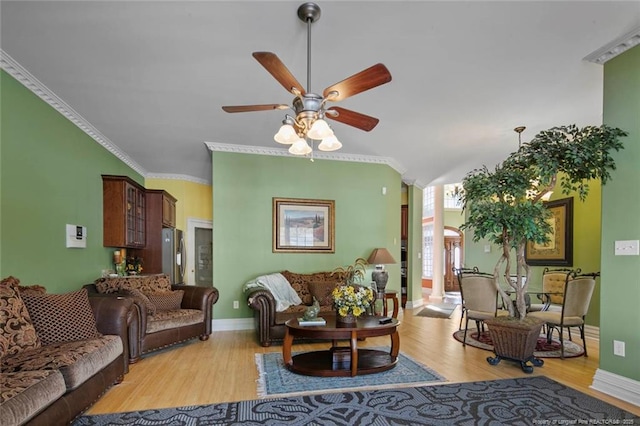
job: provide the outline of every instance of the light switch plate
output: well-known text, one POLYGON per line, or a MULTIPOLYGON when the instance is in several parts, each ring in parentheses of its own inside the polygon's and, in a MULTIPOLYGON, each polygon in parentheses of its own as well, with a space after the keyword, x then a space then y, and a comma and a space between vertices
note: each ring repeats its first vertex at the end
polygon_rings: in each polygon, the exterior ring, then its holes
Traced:
POLYGON ((65 230, 66 232, 66 248, 86 248, 87 234, 87 228, 83 226, 77 225, 66 224, 65 230))
POLYGON ((625 255, 640 255, 640 240, 620 240, 615 242, 615 247, 614 252, 616 256, 625 255))

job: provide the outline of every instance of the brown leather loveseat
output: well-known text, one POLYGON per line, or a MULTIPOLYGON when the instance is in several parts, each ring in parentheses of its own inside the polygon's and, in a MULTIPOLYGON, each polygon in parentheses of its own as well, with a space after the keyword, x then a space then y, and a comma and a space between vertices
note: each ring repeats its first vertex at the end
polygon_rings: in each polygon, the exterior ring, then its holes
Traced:
POLYGON ((280 311, 276 310, 278 303, 271 291, 260 284, 261 278, 266 276, 260 277, 245 284, 244 291, 247 298, 248 306, 254 310, 254 315, 257 338, 261 346, 268 347, 273 343, 280 342, 284 339, 286 329, 284 323, 289 319, 301 317, 307 308, 312 305, 314 296, 320 303, 320 316, 335 315, 330 294, 332 289, 339 283, 344 281, 344 273, 335 272, 320 272, 305 274, 283 271, 279 273, 286 279, 297 294, 302 303, 289 306, 285 309, 280 311))
POLYGON ((137 276, 108 278, 100 278, 93 283, 84 286, 93 297, 123 297, 132 299, 137 312, 136 319, 129 329, 129 362, 134 363, 143 355, 156 350, 198 337, 203 341, 208 339, 212 331, 212 310, 219 297, 218 290, 214 287, 179 285, 170 285, 167 275, 152 275, 150 276, 137 276))

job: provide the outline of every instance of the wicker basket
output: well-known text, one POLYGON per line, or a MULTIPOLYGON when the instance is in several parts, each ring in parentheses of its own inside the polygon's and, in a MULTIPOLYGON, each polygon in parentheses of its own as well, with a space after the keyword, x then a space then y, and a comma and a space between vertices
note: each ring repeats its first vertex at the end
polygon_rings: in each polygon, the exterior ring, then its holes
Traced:
POLYGON ((511 317, 498 317, 484 320, 488 327, 491 338, 493 342, 495 354, 499 357, 523 362, 532 359, 536 345, 542 326, 544 323, 541 319, 527 317, 523 320, 511 317))

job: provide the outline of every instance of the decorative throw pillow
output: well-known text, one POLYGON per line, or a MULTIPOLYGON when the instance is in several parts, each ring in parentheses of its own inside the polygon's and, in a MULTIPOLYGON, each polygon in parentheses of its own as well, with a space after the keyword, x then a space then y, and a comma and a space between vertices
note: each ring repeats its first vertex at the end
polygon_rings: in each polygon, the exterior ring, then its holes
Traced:
POLYGON ((333 298, 331 293, 336 286, 336 283, 328 282, 309 282, 309 289, 312 296, 316 298, 321 306, 329 306, 333 304, 333 298))
POLYGON ((147 293, 146 295, 152 304, 153 303, 158 311, 178 310, 181 309, 181 305, 184 293, 184 290, 175 290, 177 291, 165 292, 147 293))
POLYGON ((107 277, 97 278, 94 283, 98 292, 104 294, 116 293, 120 291, 124 288, 128 288, 128 279, 124 277, 117 277, 113 278, 107 277))
POLYGON ((0 281, 0 358, 9 355, 14 355, 26 349, 31 349, 40 347, 41 343, 30 318, 29 313, 22 299, 18 290, 19 280, 11 276, 0 281))
POLYGON ((89 302, 87 290, 83 289, 64 294, 53 294, 25 295, 23 299, 37 333, 43 345, 60 342, 90 339, 100 337, 96 324, 94 315, 89 302))
POLYGON ((170 281, 168 276, 163 274, 164 275, 141 276, 119 277, 105 277, 97 279, 94 283, 98 292, 101 293, 114 293, 130 289, 136 289, 142 291, 143 293, 162 292, 168 292, 172 290, 170 281))
POLYGON ((312 296, 309 289, 308 282, 309 274, 301 274, 295 273, 288 271, 282 271, 281 273, 290 284, 291 286, 296 292, 302 301, 303 305, 310 305, 313 303, 312 296))
POLYGON ((171 292, 172 290, 170 281, 168 275, 154 275, 150 276, 135 277, 138 279, 134 279, 135 284, 132 285, 132 288, 136 288, 146 294, 150 293, 165 292, 171 292))
POLYGON ((146 308, 148 315, 154 315, 156 312, 156 307, 149 299, 146 295, 139 290, 135 289, 127 289, 122 292, 129 295, 135 299, 138 303, 144 305, 146 308))
POLYGON ((29 286, 19 286, 18 289, 21 295, 30 294, 45 294, 46 292, 46 288, 40 285, 31 285, 29 286))

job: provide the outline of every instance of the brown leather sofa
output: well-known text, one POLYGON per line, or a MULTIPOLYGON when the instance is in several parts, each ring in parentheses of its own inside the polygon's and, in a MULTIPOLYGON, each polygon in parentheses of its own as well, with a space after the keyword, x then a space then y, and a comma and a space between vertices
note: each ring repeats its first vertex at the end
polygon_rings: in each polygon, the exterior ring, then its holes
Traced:
MULTIPOLYGON (((72 420, 93 405, 112 385, 121 383, 124 375, 129 369, 125 350, 119 357, 75 389, 68 392, 26 423, 26 425, 41 426, 62 425, 69 424, 72 420)), ((128 350, 126 335, 128 327, 133 317, 136 313, 131 300, 120 299, 115 302, 107 303, 93 298, 89 298, 96 320, 98 330, 103 334, 116 334, 122 337, 123 347, 128 350)))
MULTIPOLYGON (((51 342, 43 341, 42 345, 7 354, 1 357, 2 379, 0 405, 0 423, 4 425, 66 425, 87 409, 113 385, 119 383, 128 369, 127 356, 127 331, 135 312, 132 301, 128 299, 115 299, 107 303, 103 300, 88 298, 99 335, 82 340, 51 342)), ((70 321, 54 319, 52 324, 60 324, 61 328, 70 321)), ((41 316, 51 317, 51 311, 42 311, 41 316)), ((34 309, 32 305, 29 309, 30 316, 34 319, 34 309)), ((75 311, 64 316, 79 315, 75 311)), ((37 330, 39 339, 43 338, 41 332, 37 330)))
POLYGON ((338 283, 345 281, 342 273, 320 272, 305 274, 284 271, 280 273, 287 279, 302 301, 302 304, 292 306, 281 312, 276 311, 276 301, 271 291, 265 288, 247 288, 245 292, 248 306, 254 310, 254 317, 257 337, 258 341, 262 346, 267 347, 274 343, 280 343, 284 339, 286 328, 284 324, 289 319, 301 317, 311 304, 314 296, 320 301, 320 316, 335 315, 331 300, 327 297, 331 289, 338 283))
POLYGON ((122 287, 123 282, 136 282, 144 287, 144 281, 150 277, 139 276, 128 278, 115 278, 119 283, 117 288, 108 293, 100 292, 96 284, 100 285, 99 281, 108 279, 102 278, 93 283, 84 286, 92 297, 123 297, 132 299, 137 314, 128 331, 129 355, 129 363, 136 363, 141 356, 153 351, 192 339, 197 338, 204 341, 208 339, 212 331, 212 310, 219 297, 218 290, 214 287, 193 286, 185 285, 170 285, 170 291, 183 291, 183 296, 179 308, 151 313, 149 303, 122 287))

